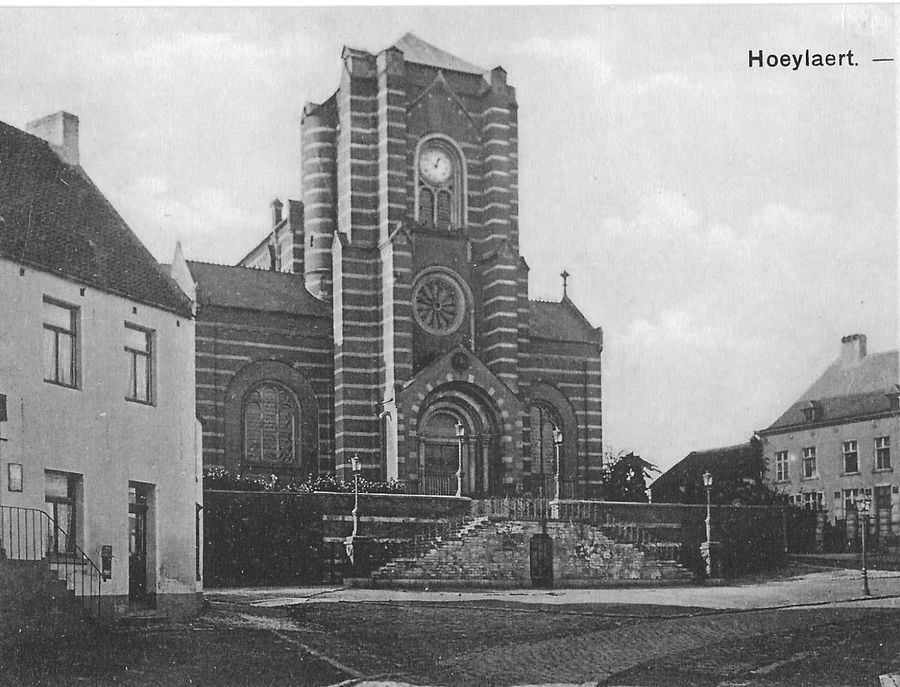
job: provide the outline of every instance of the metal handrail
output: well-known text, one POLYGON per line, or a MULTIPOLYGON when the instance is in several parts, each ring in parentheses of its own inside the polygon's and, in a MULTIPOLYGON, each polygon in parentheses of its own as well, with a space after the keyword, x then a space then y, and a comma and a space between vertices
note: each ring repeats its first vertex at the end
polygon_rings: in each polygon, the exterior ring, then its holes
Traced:
POLYGON ((77 544, 69 541, 69 534, 45 511, 39 509, 10 506, 0 506, 0 557, 9 560, 47 560, 49 568, 57 573, 62 569, 68 590, 71 572, 72 588, 78 606, 97 619, 101 618, 101 586, 104 580, 102 572, 77 544), (50 548, 52 541, 64 536, 70 550, 56 558, 52 558, 50 548))
POLYGON ((491 497, 471 500, 470 515, 501 519, 526 520, 547 520, 556 519, 552 505, 551 499, 538 497, 491 497))

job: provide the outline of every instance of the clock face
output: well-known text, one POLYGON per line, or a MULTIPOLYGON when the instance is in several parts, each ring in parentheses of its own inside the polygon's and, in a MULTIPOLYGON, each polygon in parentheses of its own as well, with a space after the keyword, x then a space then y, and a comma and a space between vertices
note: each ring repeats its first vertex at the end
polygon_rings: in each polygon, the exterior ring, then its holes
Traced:
POLYGON ((448 152, 439 147, 432 146, 424 149, 420 152, 419 165, 420 173, 427 182, 438 185, 445 184, 450 180, 453 174, 453 162, 448 152))

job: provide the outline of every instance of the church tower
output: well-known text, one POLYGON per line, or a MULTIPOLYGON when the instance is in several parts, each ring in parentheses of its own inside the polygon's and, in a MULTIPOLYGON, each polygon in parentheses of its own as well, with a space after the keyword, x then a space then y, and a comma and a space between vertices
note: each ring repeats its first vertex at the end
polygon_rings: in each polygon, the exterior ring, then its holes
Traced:
MULTIPOLYGON (((339 88, 326 102, 306 104, 302 118, 302 203, 291 203, 282 234, 275 230, 241 264, 302 272, 303 290, 331 313, 333 388, 318 393, 318 454, 334 456, 319 461, 319 467, 349 479, 351 457, 358 456, 368 478, 403 480, 412 493, 454 493, 460 471, 460 491, 468 496, 545 489, 555 476, 557 455, 560 477, 570 495, 592 494, 602 463, 600 329, 591 326, 565 293, 558 303, 528 300, 528 266, 519 253, 518 151, 518 104, 502 66, 486 71, 409 34, 377 54, 350 48, 343 50, 339 88), (290 260, 268 263, 264 247, 280 236, 291 236, 290 260)), ((304 374, 302 361, 292 360, 292 374, 304 374)))

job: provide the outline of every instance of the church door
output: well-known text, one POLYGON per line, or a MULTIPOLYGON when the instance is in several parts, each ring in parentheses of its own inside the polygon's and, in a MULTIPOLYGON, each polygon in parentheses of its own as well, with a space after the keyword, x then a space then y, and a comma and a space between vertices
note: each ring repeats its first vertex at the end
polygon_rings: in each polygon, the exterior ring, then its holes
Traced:
POLYGON ((456 490, 456 475, 461 459, 462 465, 462 495, 479 496, 489 494, 492 486, 492 449, 496 444, 490 433, 484 432, 481 427, 464 414, 448 409, 431 413, 419 433, 419 460, 420 490, 426 493, 454 494, 456 490), (457 423, 463 425, 464 433, 461 442, 457 432, 457 423))

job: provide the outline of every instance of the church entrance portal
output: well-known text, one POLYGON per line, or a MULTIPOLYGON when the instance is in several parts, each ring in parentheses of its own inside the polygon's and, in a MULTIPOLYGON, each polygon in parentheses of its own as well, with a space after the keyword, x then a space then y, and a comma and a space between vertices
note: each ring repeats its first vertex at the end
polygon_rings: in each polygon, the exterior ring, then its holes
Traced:
POLYGON ((462 461, 462 494, 468 496, 481 496, 496 493, 499 482, 499 450, 498 433, 493 413, 470 391, 460 386, 448 385, 434 391, 434 399, 420 416, 418 437, 418 467, 420 487, 424 493, 441 494, 454 494, 456 490, 456 478, 460 457, 462 461), (457 424, 462 425, 463 433, 461 440, 457 432, 457 424))

